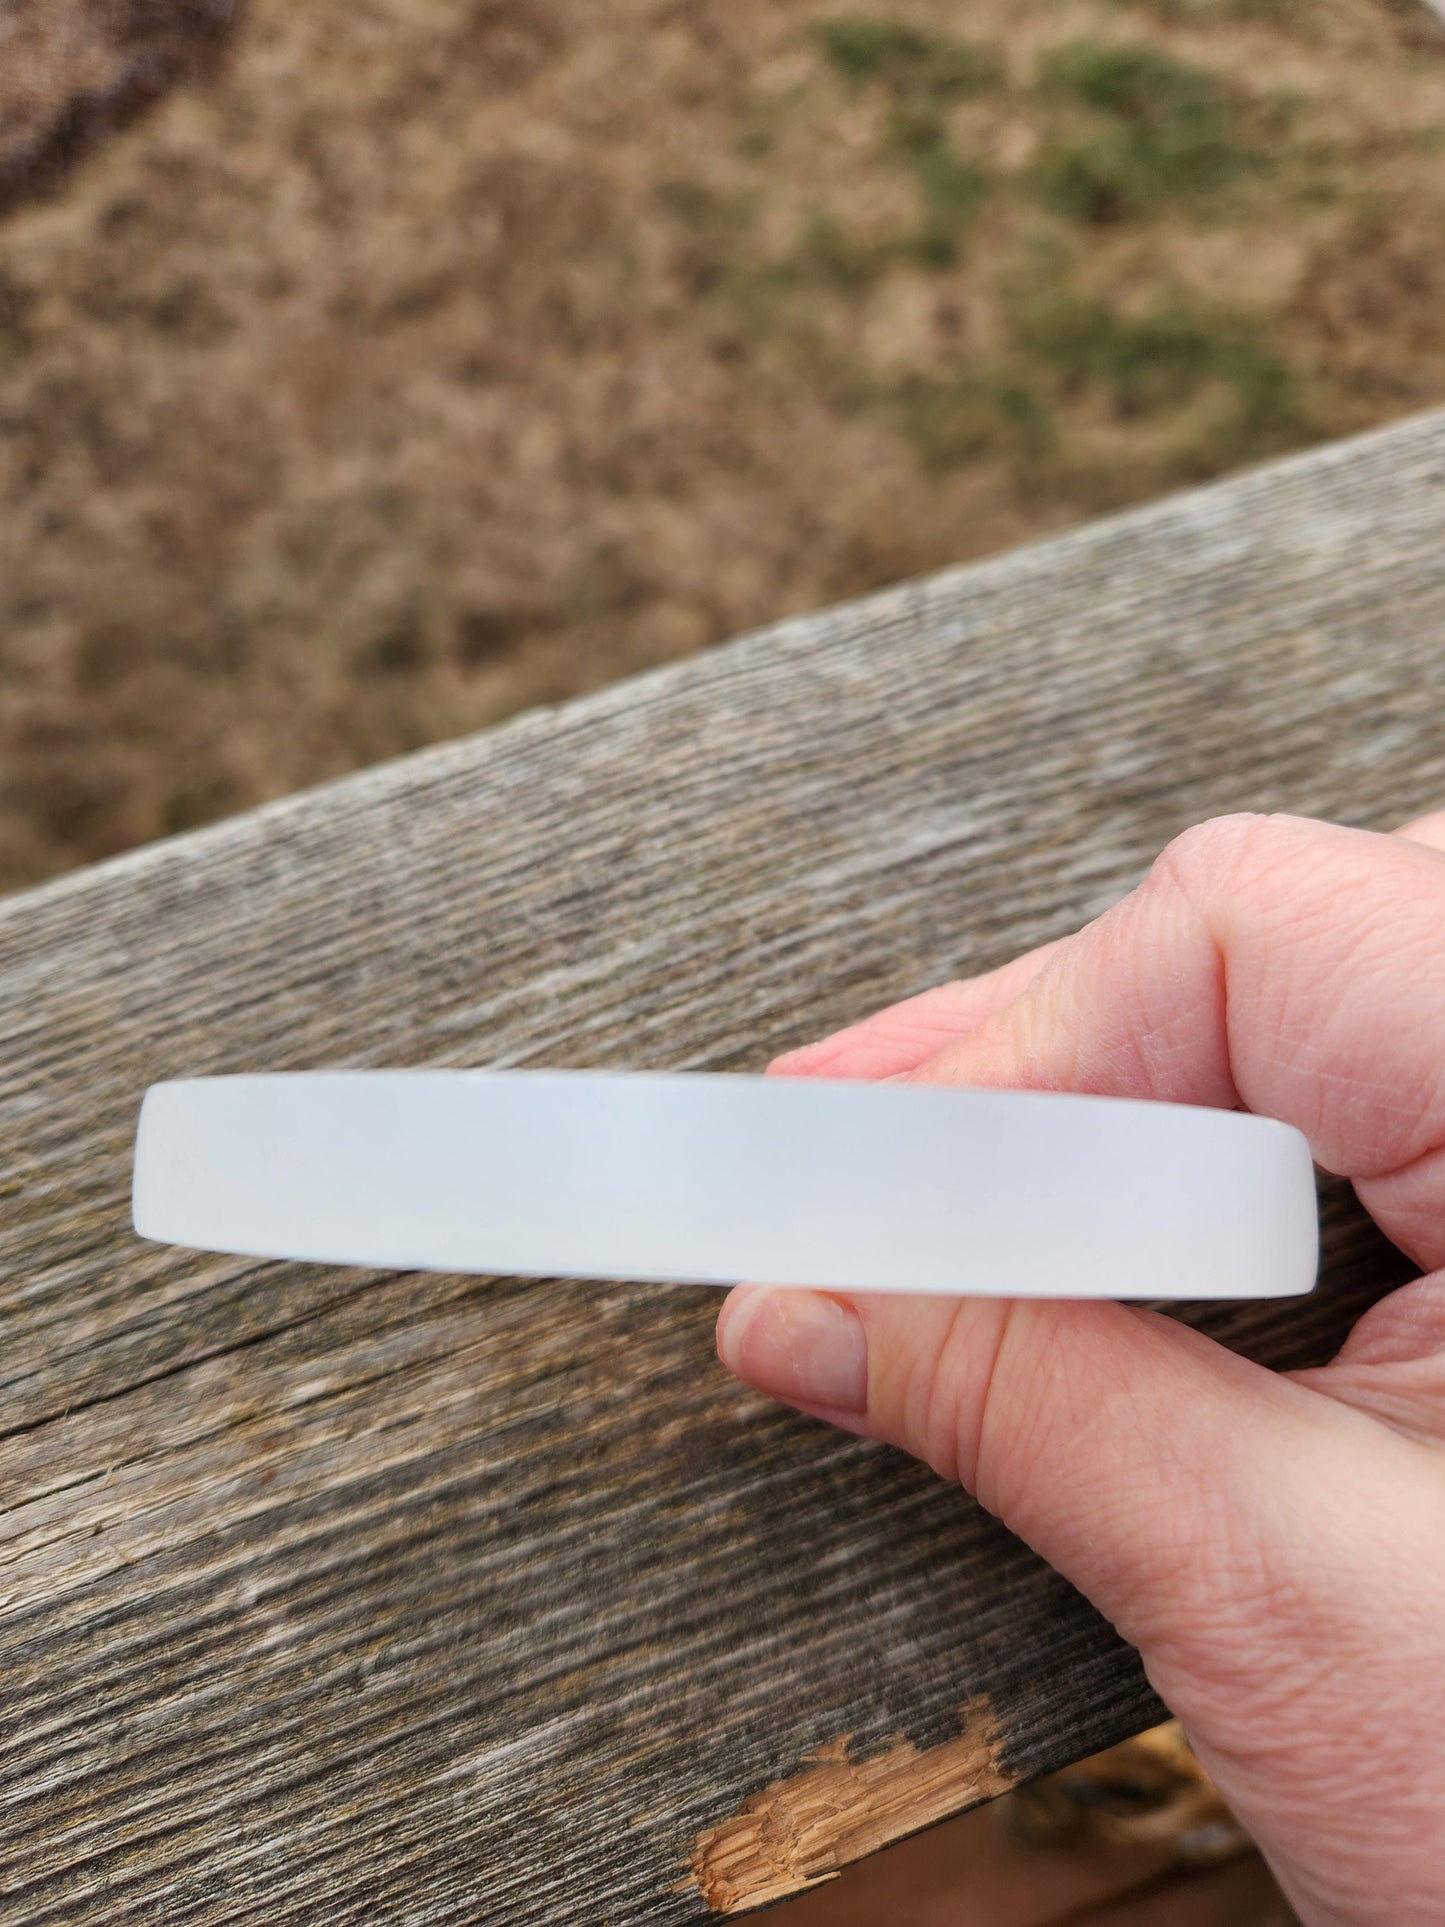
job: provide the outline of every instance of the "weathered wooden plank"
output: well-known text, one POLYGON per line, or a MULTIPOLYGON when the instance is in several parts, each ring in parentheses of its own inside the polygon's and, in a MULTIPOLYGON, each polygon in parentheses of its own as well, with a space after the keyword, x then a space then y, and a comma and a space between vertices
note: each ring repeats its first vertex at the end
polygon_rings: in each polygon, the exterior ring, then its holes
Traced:
MULTIPOLYGON (((1153 1710, 1131 1655, 1071 1591, 965 1500, 899 1458, 766 1408, 710 1362, 711 1293, 287 1268, 138 1247, 125 1230, 130 1133, 141 1087, 170 1073, 328 1064, 606 1064, 742 1067, 900 993, 994 963, 1095 913, 1187 822, 1224 808, 1283 808, 1382 823, 1445 797, 1439 661, 1445 626, 1445 415, 770 632, 575 705, 394 765, 0 903, 0 1911, 7 1920, 686 1922, 820 1875, 837 1859, 1123 1734, 1153 1710), (835 1802, 812 1755, 845 1739, 870 1765, 835 1802)), ((1352 1311, 1403 1271, 1344 1198, 1332 1198, 1329 1288, 1306 1305, 1209 1313, 1234 1342, 1278 1362, 1326 1355, 1352 1311)))

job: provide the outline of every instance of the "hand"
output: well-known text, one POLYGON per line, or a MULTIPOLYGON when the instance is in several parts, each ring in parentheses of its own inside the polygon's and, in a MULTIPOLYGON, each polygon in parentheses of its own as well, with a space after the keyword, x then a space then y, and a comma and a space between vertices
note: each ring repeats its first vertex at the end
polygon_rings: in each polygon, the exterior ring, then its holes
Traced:
POLYGON ((719 1316, 719 1354, 743 1380, 810 1413, 905 1448, 966 1487, 1092 1599, 1131 1643, 1308 1927, 1441 1927, 1445 1904, 1445 1269, 1445 1082, 1445 816, 1389 837, 1286 818, 1228 818, 1196 828, 1173 843, 1137 891, 1081 933, 988 977, 930 992, 778 1062, 777 1074, 1044 1088, 1247 1109, 1297 1125, 1325 1170, 1348 1177, 1381 1229, 1432 1275, 1395 1292, 1361 1319, 1339 1357, 1321 1369, 1274 1375, 1159 1314, 1112 1303, 917 1299, 740 1287, 719 1316))

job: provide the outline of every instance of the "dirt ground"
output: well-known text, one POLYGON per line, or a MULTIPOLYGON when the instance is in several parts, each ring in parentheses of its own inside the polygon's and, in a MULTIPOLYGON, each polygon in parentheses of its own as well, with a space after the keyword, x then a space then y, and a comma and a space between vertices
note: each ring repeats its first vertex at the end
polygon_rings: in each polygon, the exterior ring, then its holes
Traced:
POLYGON ((1243 463, 1445 400, 1445 32, 1417 0, 919 0, 855 10, 807 0, 284 0, 252 0, 234 16, 219 67, 178 55, 181 85, 0 223, 0 881, 11 887, 904 575, 996 548, 1243 463))

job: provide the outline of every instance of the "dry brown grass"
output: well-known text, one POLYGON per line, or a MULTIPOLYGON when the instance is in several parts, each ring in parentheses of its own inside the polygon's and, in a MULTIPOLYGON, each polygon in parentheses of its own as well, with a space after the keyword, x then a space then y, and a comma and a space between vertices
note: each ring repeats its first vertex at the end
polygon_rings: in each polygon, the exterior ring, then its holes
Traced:
POLYGON ((235 23, 237 0, 0 0, 0 213, 39 193, 53 192, 76 162, 175 86, 211 75, 235 23))
POLYGON ((924 34, 923 52, 855 62, 817 27, 852 10, 807 0, 468 0, 252 0, 220 78, 171 97, 0 231, 0 883, 20 882, 694 649, 751 624, 1000 545, 1233 464, 1445 400, 1445 35, 1413 0, 982 0, 857 9, 924 34), (1204 108, 1143 137, 1049 72, 1067 44, 1147 46, 1206 76, 1204 108), (949 43, 961 37, 985 56, 965 85, 949 43))

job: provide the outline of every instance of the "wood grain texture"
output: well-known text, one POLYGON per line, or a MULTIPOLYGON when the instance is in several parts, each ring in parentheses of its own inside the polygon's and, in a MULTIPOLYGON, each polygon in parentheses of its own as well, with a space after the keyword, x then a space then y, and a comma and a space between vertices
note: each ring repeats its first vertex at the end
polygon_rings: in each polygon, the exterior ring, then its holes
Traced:
MULTIPOLYGON (((1388 824, 1445 798, 1440 658, 1445 629, 1445 416, 1436 416, 1003 558, 793 623, 558 711, 398 763, 0 903, 0 1915, 8 1922, 683 1922, 708 1916, 688 1867, 701 1839, 846 1738, 856 1761, 957 1744, 965 1704, 999 1737, 991 1785, 1058 1765, 1145 1724, 1156 1712, 1133 1657, 1072 1591, 966 1500, 903 1459, 774 1410, 730 1384, 710 1356, 714 1293, 285 1267, 139 1246, 126 1230, 130 1139, 142 1087, 169 1074, 339 1064, 548 1064, 742 1068, 879 1004, 1068 930, 1126 889, 1169 835, 1210 812, 1256 807, 1388 824)), ((1211 1310, 1202 1321, 1262 1359, 1315 1360, 1406 1267, 1341 1195, 1329 1198, 1328 1287, 1309 1302, 1211 1310)))

